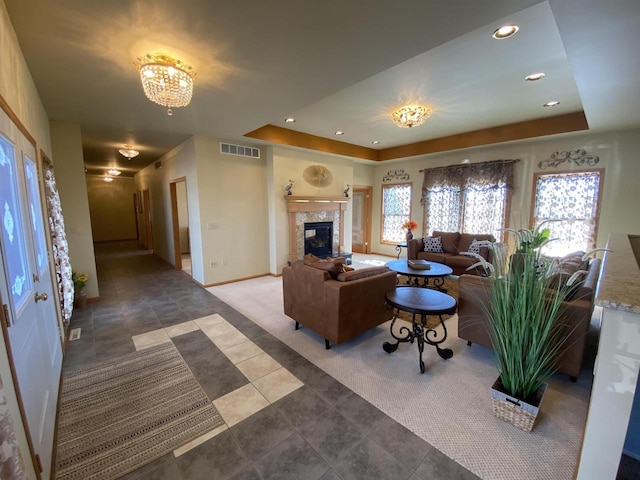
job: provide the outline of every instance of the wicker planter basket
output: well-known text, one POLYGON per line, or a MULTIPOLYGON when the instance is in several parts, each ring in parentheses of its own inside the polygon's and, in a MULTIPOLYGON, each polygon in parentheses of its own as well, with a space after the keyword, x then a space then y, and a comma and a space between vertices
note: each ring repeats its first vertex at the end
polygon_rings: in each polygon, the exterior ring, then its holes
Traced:
POLYGON ((527 432, 531 432, 535 421, 542 403, 543 398, 547 388, 547 383, 543 384, 536 394, 535 401, 530 404, 524 401, 511 396, 503 392, 503 386, 499 377, 494 383, 491 389, 492 402, 494 415, 498 418, 503 420, 527 432))

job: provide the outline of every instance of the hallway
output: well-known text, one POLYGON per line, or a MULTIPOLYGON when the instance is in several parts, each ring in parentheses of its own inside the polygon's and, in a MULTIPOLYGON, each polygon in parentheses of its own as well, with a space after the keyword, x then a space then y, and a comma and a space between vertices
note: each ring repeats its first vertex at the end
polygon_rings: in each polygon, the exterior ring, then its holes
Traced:
MULTIPOLYGON (((217 314, 248 338, 257 350, 295 376, 298 383, 291 392, 275 398, 267 397, 260 409, 247 410, 245 417, 233 419, 219 408, 228 428, 190 449, 171 452, 122 478, 163 480, 228 479, 355 479, 423 480, 453 478, 472 479, 476 477, 315 366, 241 314, 192 282, 189 276, 138 247, 135 241, 96 245, 96 257, 101 300, 74 312, 69 329, 81 328, 80 339, 68 342, 63 365, 63 372, 94 362, 109 360, 136 350, 136 336, 217 314)), ((211 333, 202 328, 181 333, 171 339, 180 352, 204 390, 217 407, 224 395, 232 396, 259 382, 250 378, 238 362, 233 362, 211 333)))

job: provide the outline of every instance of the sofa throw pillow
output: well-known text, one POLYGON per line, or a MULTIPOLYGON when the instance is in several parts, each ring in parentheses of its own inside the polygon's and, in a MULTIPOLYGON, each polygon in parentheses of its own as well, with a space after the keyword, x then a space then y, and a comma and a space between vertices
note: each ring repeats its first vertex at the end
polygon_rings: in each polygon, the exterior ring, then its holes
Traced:
POLYGON ((388 267, 384 266, 378 266, 374 267, 368 267, 360 269, 355 270, 347 271, 338 275, 336 279, 342 282, 347 282, 370 277, 382 274, 390 271, 388 267))
POLYGON ((336 279, 339 274, 344 272, 343 265, 342 263, 324 260, 319 260, 319 261, 309 264, 309 266, 322 270, 326 271, 330 274, 331 278, 336 279))
POLYGON ((424 243, 424 251, 432 253, 444 253, 442 246, 442 237, 424 237, 423 241, 424 243))
POLYGON ((307 253, 303 258, 303 264, 308 265, 310 265, 321 260, 320 258, 310 253, 307 253))
POLYGON ((471 253, 478 255, 480 255, 480 243, 476 240, 478 239, 473 239, 473 240, 468 249, 468 252, 471 253))

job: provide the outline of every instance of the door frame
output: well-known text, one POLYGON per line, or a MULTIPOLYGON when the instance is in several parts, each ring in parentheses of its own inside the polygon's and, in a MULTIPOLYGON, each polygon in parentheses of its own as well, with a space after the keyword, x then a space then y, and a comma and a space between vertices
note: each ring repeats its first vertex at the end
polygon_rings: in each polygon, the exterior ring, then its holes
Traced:
POLYGON ((152 226, 151 217, 150 198, 150 194, 148 189, 142 191, 142 201, 143 217, 146 236, 146 243, 145 248, 148 250, 153 250, 154 246, 153 241, 152 226))
POLYGON ((179 225, 178 207, 177 188, 177 183, 184 183, 186 188, 186 176, 185 176, 169 181, 170 190, 171 214, 172 218, 172 229, 174 249, 174 256, 175 268, 182 271, 182 258, 179 225))
POLYGON ((373 186, 364 186, 354 185, 353 190, 353 194, 358 193, 363 193, 364 197, 363 206, 363 216, 362 220, 363 224, 363 234, 364 252, 359 253, 371 254, 371 234, 372 206, 373 186))
MULTIPOLYGON (((40 457, 36 452, 31 430, 29 426, 27 415, 19 382, 18 374, 15 364, 10 337, 8 329, 11 322, 0 291, 0 323, 11 376, 11 383, 15 393, 20 416, 20 422, 25 435, 31 463, 36 476, 36 480, 41 480, 44 468, 50 468, 50 474, 54 472, 51 465, 41 465, 40 457)), ((43 190, 42 170, 41 166, 42 158, 38 154, 38 150, 36 140, 29 132, 2 96, 0 94, 0 108, 33 147, 36 158, 32 159, 36 162, 38 178, 39 192, 43 215, 46 209, 46 204, 42 202, 43 190)), ((52 277, 52 252, 50 240, 50 235, 48 218, 43 218, 44 232, 46 238, 47 252, 50 261, 49 273, 52 277)), ((4 260, 0 257, 0 281, 5 282, 5 269, 4 260)), ((56 306, 56 319, 59 332, 61 314, 56 306)), ((52 452, 52 464, 55 458, 55 429, 54 431, 54 442, 52 452)), ((57 286, 56 278, 51 278, 52 287, 57 286)), ((55 301, 59 301, 58 296, 54 294, 55 301)), ((52 288, 52 293, 58 289, 52 288)), ((57 380, 61 382, 61 377, 57 380)), ((62 339, 59 339, 62 345, 62 339)))

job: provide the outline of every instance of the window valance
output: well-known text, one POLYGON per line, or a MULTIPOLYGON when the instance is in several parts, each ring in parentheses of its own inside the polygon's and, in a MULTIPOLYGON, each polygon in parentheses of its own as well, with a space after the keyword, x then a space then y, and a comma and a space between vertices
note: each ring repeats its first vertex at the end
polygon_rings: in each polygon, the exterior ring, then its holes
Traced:
POLYGON ((433 191, 455 187, 461 191, 472 189, 477 191, 498 188, 498 186, 513 190, 513 166, 519 159, 509 159, 485 162, 438 167, 421 170, 424 174, 423 188, 423 199, 428 190, 433 191))

